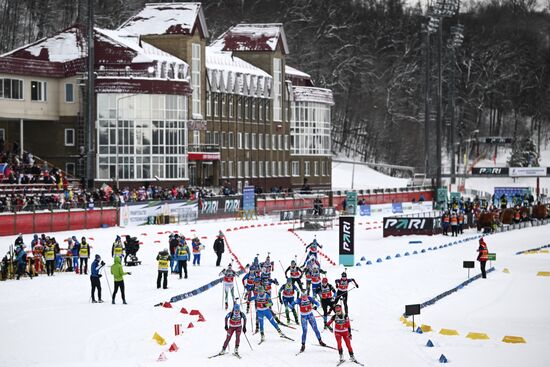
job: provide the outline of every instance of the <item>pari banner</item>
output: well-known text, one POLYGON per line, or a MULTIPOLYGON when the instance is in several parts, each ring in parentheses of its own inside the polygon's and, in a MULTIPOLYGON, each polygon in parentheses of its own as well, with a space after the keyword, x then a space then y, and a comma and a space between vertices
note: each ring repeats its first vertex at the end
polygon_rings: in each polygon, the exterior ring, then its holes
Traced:
POLYGON ((339 221, 339 264, 346 266, 354 266, 354 223, 355 217, 351 216, 340 216, 339 221))

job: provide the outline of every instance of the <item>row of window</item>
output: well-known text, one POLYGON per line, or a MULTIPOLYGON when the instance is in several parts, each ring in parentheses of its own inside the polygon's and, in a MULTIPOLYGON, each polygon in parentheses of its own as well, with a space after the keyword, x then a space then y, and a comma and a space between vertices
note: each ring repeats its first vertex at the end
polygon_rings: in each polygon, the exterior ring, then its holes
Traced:
POLYGON ((244 133, 239 132, 235 134, 234 132, 227 132, 207 131, 205 135, 205 143, 208 144, 218 145, 222 148, 233 148, 244 149, 289 150, 289 136, 287 135, 244 133), (234 137, 236 137, 236 142, 234 141, 234 137))
MULTIPOLYGON (((19 79, 4 78, 0 78, 0 98, 18 100, 24 100, 24 85, 23 80, 19 79)), ((48 85, 46 81, 30 81, 31 101, 38 101, 42 102, 47 101, 48 91, 48 85)), ((74 92, 74 84, 70 83, 65 83, 65 103, 75 103, 74 92)))
MULTIPOLYGON (((289 162, 275 161, 236 161, 236 171, 235 168, 235 161, 221 161, 221 178, 227 178, 242 177, 246 178, 265 177, 289 177, 289 162)), ((313 172, 311 172, 311 161, 303 161, 303 174, 305 177, 316 176, 328 176, 326 161, 313 161, 313 172)), ((292 161, 292 177, 300 177, 300 161, 292 161)))

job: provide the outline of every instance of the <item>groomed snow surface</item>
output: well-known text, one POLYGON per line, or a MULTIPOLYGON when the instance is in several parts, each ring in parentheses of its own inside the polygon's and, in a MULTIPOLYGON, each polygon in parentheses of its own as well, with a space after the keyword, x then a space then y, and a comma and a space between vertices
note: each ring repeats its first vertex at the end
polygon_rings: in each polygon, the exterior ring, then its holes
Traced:
MULTIPOLYGON (((90 277, 71 273, 56 273, 54 277, 25 278, 0 283, 0 352, 4 366, 150 366, 160 363, 170 366, 314 366, 335 366, 338 359, 337 351, 319 347, 310 328, 305 354, 294 356, 300 347, 301 330, 281 329, 296 342, 280 339, 271 325, 266 323, 266 342, 258 346, 259 334, 246 333, 254 350, 241 338, 241 361, 230 355, 207 359, 220 350, 225 337, 223 326, 222 287, 218 285, 200 295, 173 304, 173 309, 152 306, 173 296, 199 287, 215 279, 221 268, 216 268, 212 245, 218 230, 224 230, 229 246, 245 265, 258 253, 262 261, 269 252, 275 263, 274 276, 281 282, 284 278, 280 260, 285 268, 295 256, 301 260, 305 251, 300 238, 309 243, 315 235, 329 257, 337 261, 337 228, 316 232, 289 232, 292 223, 280 225, 268 218, 250 222, 220 221, 183 225, 149 226, 128 229, 116 228, 54 233, 59 242, 71 235, 92 237, 92 254, 99 253, 109 266, 111 245, 116 234, 137 236, 143 243, 138 255, 143 264, 137 267, 124 267, 133 274, 125 277, 127 305, 122 305, 119 294, 116 305, 111 305, 107 280, 113 288, 111 273, 101 278, 105 304, 90 304, 90 277), (189 266, 189 279, 179 280, 176 275, 169 275, 169 290, 156 290, 157 265, 155 259, 157 252, 168 246, 166 231, 177 230, 187 236, 207 237, 200 267, 189 266), (197 316, 179 314, 181 307, 200 310, 207 322, 197 322, 197 316), (166 339, 167 345, 161 347, 151 338, 156 331, 166 339), (183 325, 183 335, 174 336, 175 323, 183 325), (174 341, 180 349, 170 354, 168 348, 174 341), (163 351, 169 360, 163 362, 155 361, 163 351), (234 230, 234 228, 253 224, 255 228, 234 230), (190 321, 195 327, 187 330, 190 321)), ((485 237, 489 250, 497 253, 496 271, 426 308, 416 319, 417 323, 431 325, 435 332, 421 334, 413 333, 398 320, 406 304, 421 303, 463 282, 468 277, 461 261, 476 259, 477 239, 440 249, 437 247, 455 240, 444 236, 382 237, 380 218, 357 217, 356 222, 356 262, 363 256, 373 264, 348 269, 348 276, 356 279, 361 288, 350 291, 349 302, 353 331, 353 345, 357 358, 368 366, 436 366, 441 353, 455 366, 549 366, 550 324, 550 278, 537 276, 537 271, 550 271, 550 253, 514 255, 519 251, 547 244, 550 227, 534 227, 485 237), (523 336, 527 344, 509 344, 500 342, 505 335, 523 336), (464 337, 469 332, 484 332, 490 340, 472 340, 464 337), (456 329, 460 336, 444 336, 437 333, 442 328, 456 329), (429 338, 435 344, 435 348, 424 347, 429 338), (421 249, 435 246, 439 249, 422 253, 421 249), (422 240, 422 244, 408 244, 412 240, 422 240)), ((325 258, 320 258, 331 282, 339 276, 344 268, 329 265, 325 258)), ((4 253, 14 240, 13 236, 0 239, 0 253, 4 253)), ((333 335, 326 330, 321 337, 330 345, 337 345, 333 335)), ((458 239, 476 236, 475 231, 468 231, 458 239)), ((227 265, 231 258, 226 250, 222 264, 227 265)), ((24 238, 28 246, 32 236, 27 234, 24 238)), ((479 266, 471 274, 479 273, 479 266)), ((273 309, 279 311, 277 302, 273 309)))

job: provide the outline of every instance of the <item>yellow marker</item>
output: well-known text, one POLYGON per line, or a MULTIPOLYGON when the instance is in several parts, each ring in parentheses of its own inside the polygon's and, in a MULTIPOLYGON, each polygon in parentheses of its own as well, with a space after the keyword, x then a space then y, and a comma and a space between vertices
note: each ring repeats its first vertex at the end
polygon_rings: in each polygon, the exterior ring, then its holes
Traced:
POLYGON ((508 273, 506 274, 510 273, 509 269, 508 268, 504 268, 503 271, 503 273, 508 273))
POLYGON ((468 338, 476 340, 488 340, 489 338, 489 336, 488 335, 484 333, 471 332, 467 334, 466 338, 468 338))
POLYGON ((424 332, 429 332, 433 331, 431 326, 429 325, 422 324, 421 326, 421 330, 424 332))
POLYGON ((441 329, 439 333, 442 335, 452 336, 456 336, 459 335, 458 331, 457 331, 453 329, 441 329))
POLYGON ((550 272, 545 272, 541 271, 537 273, 537 276, 546 276, 546 277, 550 276, 550 272))
POLYGON ((505 336, 502 340, 503 342, 508 343, 526 343, 525 339, 523 337, 519 336, 505 336))

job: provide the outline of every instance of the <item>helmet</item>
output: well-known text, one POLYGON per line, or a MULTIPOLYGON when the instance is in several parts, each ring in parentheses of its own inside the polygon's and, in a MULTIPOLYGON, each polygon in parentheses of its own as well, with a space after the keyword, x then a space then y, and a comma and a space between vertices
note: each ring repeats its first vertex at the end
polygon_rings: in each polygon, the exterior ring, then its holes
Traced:
POLYGON ((96 254, 95 256, 95 260, 100 260, 101 258, 99 254, 96 254))
POLYGON ((264 293, 265 292, 265 288, 263 286, 259 286, 257 290, 259 294, 260 293, 264 293))
POLYGON ((240 311, 240 305, 237 303, 235 303, 233 307, 233 310, 236 311, 240 311))
POLYGON ((291 263, 292 266, 295 266, 296 265, 296 261, 294 260, 292 260, 291 263))
POLYGON ((83 236, 81 240, 82 241, 86 241, 86 238, 83 236))
POLYGON ((231 262, 228 266, 228 268, 231 268, 232 266, 231 262))
POLYGON ((118 234, 115 239, 115 241, 120 241, 121 239, 121 238, 118 234))
POLYGON ((322 280, 323 285, 324 284, 327 284, 328 282, 328 280, 325 276, 322 280))
POLYGON ((342 278, 347 278, 347 274, 348 273, 344 272, 341 274, 342 278))
POLYGON ((33 238, 36 239, 38 239, 38 235, 36 234, 34 234, 33 238))
POLYGON ((163 252, 168 252, 168 250, 169 249, 165 248, 164 247, 163 252))
POLYGON ((343 311, 342 310, 342 306, 339 304, 335 305, 334 308, 335 312, 343 311))

